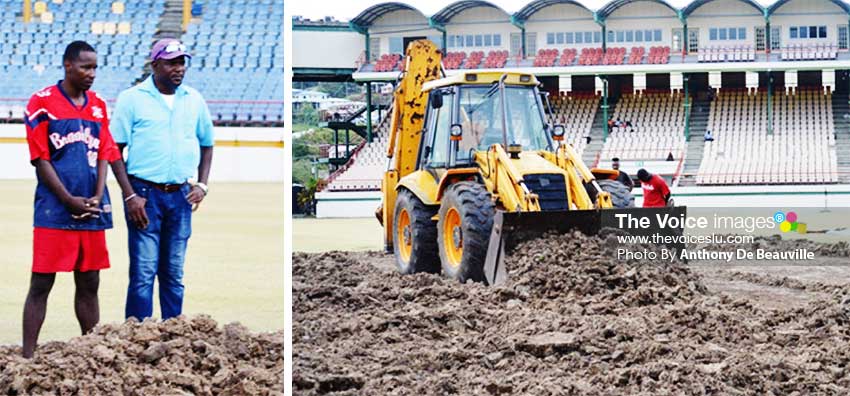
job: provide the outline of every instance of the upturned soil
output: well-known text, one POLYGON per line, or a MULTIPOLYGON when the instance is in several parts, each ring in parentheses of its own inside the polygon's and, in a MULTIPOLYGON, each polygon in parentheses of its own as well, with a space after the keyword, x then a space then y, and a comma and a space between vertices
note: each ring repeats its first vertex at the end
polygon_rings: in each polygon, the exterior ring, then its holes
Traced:
MULTIPOLYGON (((496 288, 474 283, 461 284, 434 274, 398 275, 394 270, 393 256, 380 253, 333 252, 318 254, 296 253, 293 259, 293 386, 295 395, 680 395, 842 395, 850 393, 850 270, 830 271, 823 281, 791 277, 792 269, 774 273, 760 268, 723 268, 706 263, 654 262, 616 260, 616 238, 611 232, 592 237, 577 233, 550 236, 520 244, 506 259, 510 279, 496 288)), ((846 246, 807 246, 829 254, 829 265, 848 262, 846 246)), ((793 249, 801 243, 770 239, 763 245, 782 250, 793 249)))
POLYGON ((71 339, 66 342, 50 342, 39 346, 33 360, 20 358, 20 347, 0 347, 0 395, 283 395, 283 332, 254 334, 238 323, 220 326, 210 317, 202 315, 189 320, 181 317, 162 322, 150 320, 140 323, 132 320, 120 325, 98 325, 91 334, 71 339))

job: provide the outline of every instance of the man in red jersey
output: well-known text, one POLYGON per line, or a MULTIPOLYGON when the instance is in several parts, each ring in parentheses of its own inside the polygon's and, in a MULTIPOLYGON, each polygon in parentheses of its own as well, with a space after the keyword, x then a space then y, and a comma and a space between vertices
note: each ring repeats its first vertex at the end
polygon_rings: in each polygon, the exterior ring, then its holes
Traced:
POLYGON ((651 174, 644 169, 640 169, 637 173, 638 178, 641 182, 641 186, 644 194, 643 205, 644 208, 653 207, 664 207, 668 204, 671 194, 666 182, 658 175, 651 174))
MULTIPOLYGON (((104 230, 112 227, 111 206, 108 192, 105 186, 107 163, 119 161, 121 156, 109 130, 106 103, 96 94, 89 90, 94 81, 97 65, 97 53, 88 43, 75 41, 66 47, 63 57, 64 79, 35 93, 31 98, 26 109, 25 120, 31 164, 35 167, 38 183, 35 191, 33 253, 31 281, 23 312, 23 344, 22 355, 27 358, 32 357, 46 312, 46 303, 57 272, 73 272, 76 289, 74 300, 75 312, 83 334, 89 332, 99 320, 99 305, 98 301, 99 271, 110 267, 104 230)), ((129 183, 124 175, 123 182, 129 183)))

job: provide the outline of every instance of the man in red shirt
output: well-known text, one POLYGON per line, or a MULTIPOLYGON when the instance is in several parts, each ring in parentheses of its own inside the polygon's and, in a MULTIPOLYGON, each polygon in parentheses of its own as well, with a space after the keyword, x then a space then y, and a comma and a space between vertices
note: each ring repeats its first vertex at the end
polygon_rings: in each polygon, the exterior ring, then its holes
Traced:
POLYGON ((640 169, 637 173, 638 179, 640 180, 644 195, 643 206, 644 208, 653 207, 666 207, 670 197, 670 191, 665 181, 658 175, 651 174, 644 169, 640 169))

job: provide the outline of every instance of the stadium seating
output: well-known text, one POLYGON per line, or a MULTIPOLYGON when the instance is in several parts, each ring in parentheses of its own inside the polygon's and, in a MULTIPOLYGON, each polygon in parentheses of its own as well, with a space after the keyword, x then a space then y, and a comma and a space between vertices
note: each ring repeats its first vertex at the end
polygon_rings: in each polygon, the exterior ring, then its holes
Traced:
POLYGON ((465 52, 448 52, 446 56, 443 59, 443 64, 446 69, 458 69, 463 63, 467 56, 465 52))
POLYGON ((795 94, 776 94, 773 99, 773 134, 767 133, 767 93, 762 91, 754 93, 737 90, 728 90, 720 93, 711 106, 708 129, 712 131, 715 141, 705 143, 703 158, 695 180, 699 184, 768 184, 791 183, 832 183, 838 181, 835 133, 831 103, 831 94, 824 94, 821 87, 811 89, 801 89, 795 94))
POLYGON ((632 47, 629 54, 628 60, 627 64, 639 64, 643 63, 643 59, 645 52, 645 47, 632 47))
POLYGON ((647 59, 647 63, 652 64, 665 64, 669 63, 669 59, 671 50, 669 46, 652 46, 647 59))
MULTIPOLYGON (((165 0, 140 0, 120 2, 86 2, 78 0, 66 0, 62 2, 37 2, 45 9, 27 24, 13 18, 0 18, 0 75, 4 88, 0 104, 0 120, 19 121, 22 109, 31 94, 63 77, 61 58, 65 47, 73 38, 88 41, 98 52, 99 67, 93 88, 111 105, 122 90, 130 87, 142 77, 152 42, 165 9, 165 0)), ((247 1, 206 0, 193 3, 193 14, 197 17, 182 37, 193 57, 186 75, 186 83, 200 91, 206 98, 214 118, 219 123, 242 124, 280 124, 283 118, 283 93, 282 8, 271 0, 247 1), (226 79, 234 83, 223 85, 221 79, 226 79)), ((21 2, 17 0, 0 0, 0 11, 4 16, 19 13, 21 2)))
POLYGON ((782 47, 781 52, 781 58, 783 61, 788 60, 792 61, 797 60, 833 60, 837 58, 838 46, 834 44, 813 44, 809 45, 797 44, 793 44, 788 46, 782 47))
POLYGON ((559 66, 572 66, 575 61, 577 53, 577 49, 564 49, 558 63, 559 66))
POLYGON ((501 68, 505 66, 508 56, 508 50, 503 50, 501 51, 490 51, 487 57, 484 61, 484 68, 501 68))
POLYGON ((603 48, 582 48, 579 58, 578 64, 583 66, 598 65, 602 63, 603 55, 603 48))
POLYGON ((386 153, 388 145, 388 133, 390 117, 385 117, 373 130, 373 142, 363 142, 355 149, 349 162, 330 176, 325 191, 367 191, 380 189, 382 175, 386 168, 386 153))
POLYGON ((401 70, 401 61, 402 57, 401 54, 382 54, 378 60, 375 64, 374 71, 377 72, 383 72, 401 70))
POLYGON ((565 141, 571 144, 578 154, 582 154, 587 145, 585 137, 590 135, 593 120, 599 106, 599 97, 594 94, 572 93, 569 95, 562 95, 551 97, 550 102, 556 124, 563 124, 566 132, 565 141))
POLYGON ((684 123, 686 115, 683 108, 683 95, 679 93, 650 93, 640 95, 624 94, 613 109, 611 116, 614 121, 619 120, 624 123, 629 122, 632 126, 613 127, 602 149, 601 158, 619 157, 623 160, 665 160, 671 152, 675 160, 681 160, 685 150, 684 123))
POLYGON ((483 51, 472 51, 468 56, 465 63, 463 65, 463 69, 477 69, 481 63, 484 56, 483 51))
POLYGON ((755 61, 755 48, 751 45, 740 45, 736 46, 714 46, 702 47, 699 49, 697 58, 699 62, 748 62, 755 61))
POLYGON ((533 62, 533 66, 538 67, 550 67, 555 65, 555 62, 558 57, 559 51, 558 49, 539 49, 538 53, 533 62))
POLYGON ((200 9, 194 10, 197 14, 182 37, 193 57, 186 79, 188 84, 196 88, 205 96, 214 119, 219 123, 231 125, 280 125, 283 121, 283 11, 280 3, 273 0, 206 0, 202 2, 196 0, 195 4, 201 4, 200 9), (230 84, 221 84, 225 78, 230 84))
MULTIPOLYGON (((64 74, 62 67, 62 56, 65 46, 73 39, 85 40, 98 51, 98 71, 93 89, 109 101, 114 100, 120 91, 131 86, 140 75, 146 60, 158 20, 164 9, 165 0, 149 0, 129 1, 114 10, 121 13, 114 13, 110 2, 88 2, 67 0, 63 2, 39 2, 42 13, 36 13, 32 22, 25 24, 11 17, 0 18, 0 78, 3 82, 3 102, 0 106, 11 107, 24 106, 31 95, 38 90, 61 79, 64 74)), ((10 16, 20 13, 21 2, 16 0, 0 0, 0 14, 10 16)), ((0 110, 0 118, 5 118, 7 112, 0 110)))
POLYGON ((622 65, 623 61, 626 51, 626 49, 622 47, 616 47, 612 48, 607 48, 604 53, 602 64, 607 65, 622 65))

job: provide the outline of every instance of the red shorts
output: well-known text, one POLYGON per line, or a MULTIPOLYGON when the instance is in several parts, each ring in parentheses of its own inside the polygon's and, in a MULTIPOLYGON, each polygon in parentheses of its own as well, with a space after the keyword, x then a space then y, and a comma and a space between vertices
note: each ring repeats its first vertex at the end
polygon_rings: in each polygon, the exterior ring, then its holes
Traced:
POLYGON ((33 259, 32 272, 39 273, 49 273, 79 271, 84 272, 105 269, 110 267, 105 238, 105 231, 77 231, 35 227, 33 242, 33 259))

